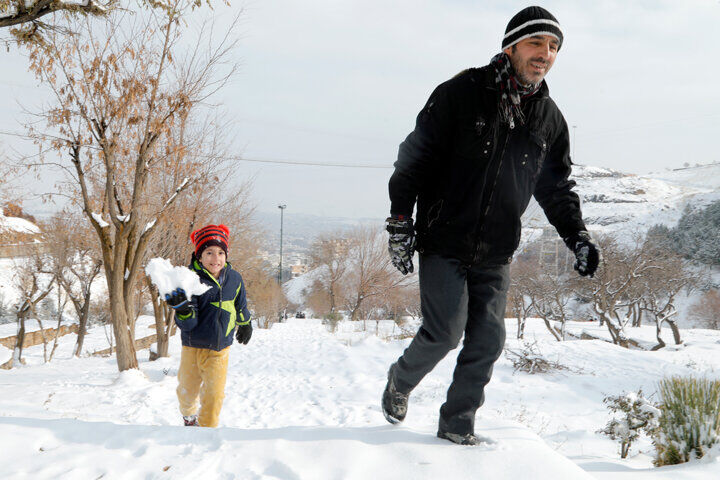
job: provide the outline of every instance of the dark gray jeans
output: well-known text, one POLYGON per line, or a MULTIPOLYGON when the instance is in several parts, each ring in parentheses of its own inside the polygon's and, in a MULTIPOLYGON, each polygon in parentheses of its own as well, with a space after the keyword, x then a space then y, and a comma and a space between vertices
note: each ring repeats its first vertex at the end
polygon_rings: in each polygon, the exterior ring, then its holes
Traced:
POLYGON ((495 266, 467 265, 455 259, 434 255, 420 255, 419 269, 421 304, 423 323, 413 340, 393 368, 394 381, 398 390, 409 394, 448 352, 456 347, 464 334, 463 346, 458 356, 452 383, 449 388, 446 401, 440 409, 439 429, 448 432, 463 434, 474 432, 475 413, 484 401, 484 387, 490 380, 494 363, 501 354, 505 339, 504 317, 507 291, 509 284, 509 265, 495 266))

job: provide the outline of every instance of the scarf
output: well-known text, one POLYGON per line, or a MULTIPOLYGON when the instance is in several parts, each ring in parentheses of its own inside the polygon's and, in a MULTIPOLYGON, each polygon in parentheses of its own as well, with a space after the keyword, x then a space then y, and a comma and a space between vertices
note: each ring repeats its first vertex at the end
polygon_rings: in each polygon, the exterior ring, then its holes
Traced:
POLYGON ((539 90, 541 83, 535 84, 523 85, 518 82, 517 77, 509 57, 503 51, 492 58, 490 63, 496 71, 496 76, 495 81, 501 93, 501 98, 499 104, 499 112, 501 120, 508 123, 511 129, 514 129, 516 120, 520 125, 524 124, 525 120, 521 104, 522 99, 531 96, 539 90))

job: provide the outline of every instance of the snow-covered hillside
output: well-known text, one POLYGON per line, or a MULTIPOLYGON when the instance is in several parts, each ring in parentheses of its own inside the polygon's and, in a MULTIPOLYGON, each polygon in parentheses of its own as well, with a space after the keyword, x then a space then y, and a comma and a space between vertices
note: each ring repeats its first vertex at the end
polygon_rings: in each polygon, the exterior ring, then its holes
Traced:
POLYGON ((0 210, 0 233, 9 233, 9 232, 25 234, 36 234, 41 232, 35 224, 28 220, 22 218, 5 216, 0 210))
MULTIPOLYGON (((703 206, 712 201, 720 199, 720 163, 671 171, 660 174, 642 175, 626 174, 605 168, 577 165, 573 166, 573 178, 577 183, 575 190, 581 197, 583 213, 586 223, 591 230, 604 233, 621 232, 643 232, 653 225, 660 223, 670 226, 676 224, 686 204, 703 206)), ((538 205, 533 201, 523 217, 524 226, 533 229, 549 225, 538 205)))
MULTIPOLYGON (((139 352, 140 370, 118 374, 114 358, 70 358, 74 335, 65 336, 53 362, 42 365, 42 346, 26 349, 28 365, 0 373, 0 452, 0 478, 64 479, 117 478, 358 479, 537 479, 570 480, 593 479, 714 479, 720 469, 719 452, 692 464, 657 469, 651 466, 652 445, 645 439, 633 447, 629 460, 619 460, 616 443, 596 433, 610 417, 602 402, 603 396, 641 388, 647 395, 655 391, 657 380, 668 374, 695 374, 717 378, 720 370, 720 331, 684 331, 685 346, 654 352, 626 350, 598 340, 558 342, 551 340, 540 322, 529 322, 527 336, 547 357, 567 365, 571 369, 539 376, 515 372, 507 358, 501 357, 487 391, 487 402, 478 414, 477 431, 497 442, 477 447, 457 446, 435 438, 438 410, 443 401, 457 352, 451 352, 411 395, 409 413, 403 426, 390 426, 384 419, 378 407, 388 365, 399 356, 410 340, 388 341, 362 329, 362 321, 334 336, 317 320, 294 320, 255 332, 248 346, 232 345, 225 402, 218 429, 182 427, 175 394, 180 339, 173 337, 170 358, 147 362, 148 350, 139 352)), ((652 338, 654 329, 630 330, 630 336, 652 338)), ((596 325, 572 323, 571 329, 601 332, 596 325)), ((521 346, 509 335, 507 348, 521 346)), ((101 334, 88 337, 90 342, 102 342, 101 334)), ((508 331, 513 331, 514 321, 507 320, 508 331)))

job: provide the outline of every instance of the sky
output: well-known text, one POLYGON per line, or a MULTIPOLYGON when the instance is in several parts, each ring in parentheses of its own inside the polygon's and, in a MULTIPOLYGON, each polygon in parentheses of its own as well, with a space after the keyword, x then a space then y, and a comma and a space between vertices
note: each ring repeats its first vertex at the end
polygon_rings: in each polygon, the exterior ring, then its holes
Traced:
MULTIPOLYGON (((259 211, 276 212, 279 204, 287 205, 285 212, 357 218, 383 219, 389 212, 387 185, 399 144, 413 128, 415 117, 434 87, 468 67, 485 65, 499 49, 508 20, 529 3, 514 1, 420 0, 308 0, 301 2, 286 0, 232 1, 230 8, 217 2, 213 15, 221 27, 240 11, 239 42, 233 57, 241 67, 231 83, 214 98, 228 124, 232 153, 246 159, 348 165, 352 167, 334 167, 236 161, 234 171, 238 184, 249 177, 253 180, 252 196, 259 211)), ((720 0, 656 1, 585 1, 553 0, 540 3, 558 18, 566 39, 547 80, 551 93, 571 128, 573 162, 640 174, 693 164, 720 161, 715 141, 720 129, 720 94, 713 85, 720 76, 720 65, 716 60, 720 40, 715 30, 720 23, 720 0)), ((3 69, 0 75, 0 131, 22 132, 23 109, 39 102, 45 94, 26 71, 27 62, 14 47, 0 53, 3 69)), ((0 143, 6 149, 28 150, 21 138, 0 134, 0 143)))

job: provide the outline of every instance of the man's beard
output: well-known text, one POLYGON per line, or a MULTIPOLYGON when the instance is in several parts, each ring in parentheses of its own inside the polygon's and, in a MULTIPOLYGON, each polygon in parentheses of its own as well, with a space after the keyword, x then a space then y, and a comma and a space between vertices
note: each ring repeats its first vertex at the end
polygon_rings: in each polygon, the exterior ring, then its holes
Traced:
POLYGON ((521 68, 522 66, 517 59, 511 57, 511 61, 518 81, 521 85, 526 86, 535 85, 541 82, 548 70, 547 66, 547 62, 541 59, 529 59, 526 63, 530 69, 530 62, 542 63, 545 67, 545 71, 536 82, 529 79, 521 68))

